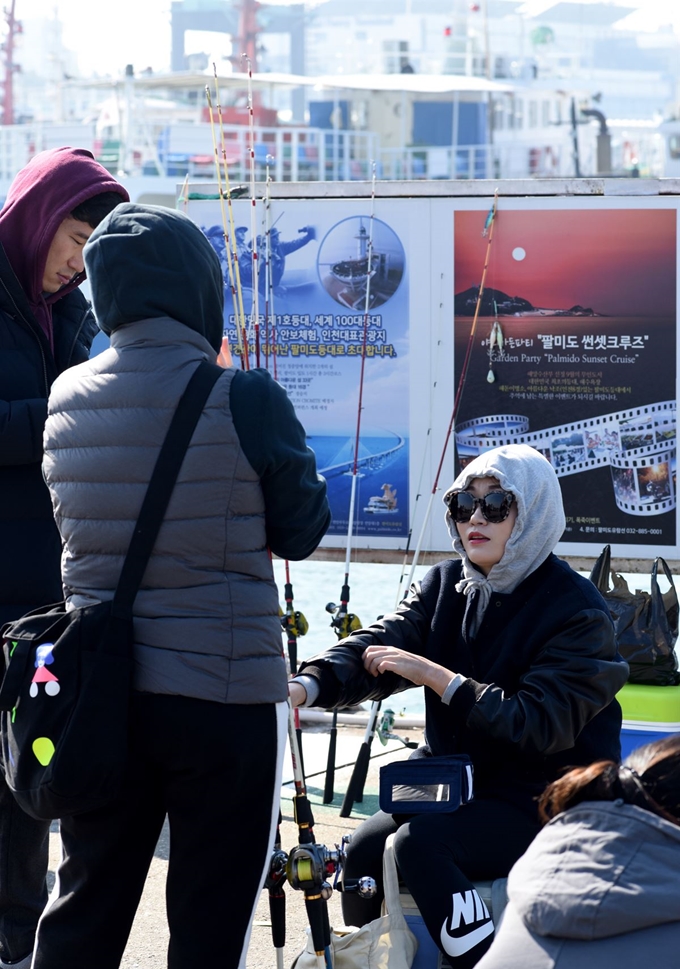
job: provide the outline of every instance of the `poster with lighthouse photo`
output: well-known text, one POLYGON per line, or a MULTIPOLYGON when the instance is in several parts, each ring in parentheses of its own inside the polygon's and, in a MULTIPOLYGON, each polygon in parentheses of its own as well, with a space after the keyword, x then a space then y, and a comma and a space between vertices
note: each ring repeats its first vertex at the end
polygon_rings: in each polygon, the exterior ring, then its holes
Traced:
POLYGON ((245 319, 250 366, 266 367, 285 387, 306 430, 308 445, 315 451, 319 472, 326 477, 333 516, 329 536, 347 536, 352 478, 357 477, 353 533, 358 536, 402 543, 409 530, 409 273, 398 206, 392 206, 389 217, 362 201, 276 200, 268 211, 262 203, 258 204, 254 232, 249 202, 233 203, 233 251, 227 254, 219 202, 190 203, 189 215, 200 225, 222 261, 225 281, 225 329, 236 364, 241 360, 239 322, 245 319))

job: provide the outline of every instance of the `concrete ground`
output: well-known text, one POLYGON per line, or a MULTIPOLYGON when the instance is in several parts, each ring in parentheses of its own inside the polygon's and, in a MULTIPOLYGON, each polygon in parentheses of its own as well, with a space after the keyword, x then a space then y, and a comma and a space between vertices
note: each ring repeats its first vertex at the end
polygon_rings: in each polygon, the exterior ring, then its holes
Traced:
MULTIPOLYGON (((339 818, 339 811, 363 737, 363 730, 353 727, 339 726, 338 731, 334 800, 331 805, 323 805, 322 800, 328 745, 327 727, 305 727, 303 733, 303 751, 308 780, 308 796, 314 812, 316 841, 332 848, 339 844, 343 835, 352 832, 364 818, 372 815, 378 808, 379 766, 396 759, 405 759, 409 752, 399 743, 391 741, 385 746, 374 739, 371 762, 363 801, 355 806, 349 819, 339 818)), ((159 841, 127 947, 121 965, 121 969, 165 969, 168 932, 166 923, 164 891, 168 860, 168 832, 166 826, 159 841)), ((263 891, 256 911, 247 958, 247 969, 276 969, 276 955, 272 945, 267 891, 263 891)), ((287 929, 283 964, 288 969, 296 956, 305 946, 307 924, 303 894, 285 886, 287 929)), ((284 784, 282 791, 282 848, 288 852, 297 843, 297 827, 293 820, 292 802, 293 784, 284 784)), ((342 924, 339 893, 334 892, 328 904, 331 926, 342 924)), ((51 837, 50 868, 54 871, 59 859, 58 827, 54 825, 51 837)), ((422 729, 399 729, 397 720, 396 732, 422 743, 422 729)), ((284 764, 283 780, 292 782, 292 768, 288 755, 284 764)))

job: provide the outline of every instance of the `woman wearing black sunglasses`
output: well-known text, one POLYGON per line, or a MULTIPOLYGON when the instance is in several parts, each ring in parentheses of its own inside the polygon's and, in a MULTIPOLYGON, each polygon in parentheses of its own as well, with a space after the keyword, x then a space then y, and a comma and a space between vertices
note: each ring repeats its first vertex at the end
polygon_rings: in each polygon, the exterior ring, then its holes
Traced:
MULTIPOLYGON (((301 665, 298 675, 290 684, 292 702, 328 707, 384 698, 414 685, 425 686, 427 744, 415 756, 468 753, 474 764, 475 799, 454 813, 393 816, 379 812, 360 826, 352 840, 345 877, 370 874, 379 881, 385 838, 396 830, 395 855, 402 876, 417 903, 432 937, 452 966, 463 969, 476 964, 493 940, 494 923, 483 905, 475 902, 472 880, 503 878, 540 829, 535 798, 567 767, 619 759, 620 708, 614 697, 627 678, 627 666, 618 656, 608 609, 594 586, 552 553, 566 526, 560 488, 553 468, 543 456, 527 445, 510 445, 484 453, 467 465, 444 497, 453 546, 459 557, 434 566, 421 583, 415 583, 397 611, 301 665)), ((371 903, 347 894, 342 901, 347 924, 362 925, 379 915, 380 896, 371 903)))

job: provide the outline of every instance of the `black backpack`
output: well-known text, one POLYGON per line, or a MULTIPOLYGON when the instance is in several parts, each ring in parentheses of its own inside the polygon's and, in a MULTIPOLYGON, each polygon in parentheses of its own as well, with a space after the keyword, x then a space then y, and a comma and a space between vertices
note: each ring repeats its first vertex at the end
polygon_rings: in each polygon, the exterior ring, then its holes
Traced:
POLYGON ((73 610, 64 602, 40 608, 1 628, 6 671, 0 690, 0 726, 3 765, 7 784, 22 809, 37 819, 52 819, 89 811, 108 803, 119 792, 127 761, 129 704, 133 663, 133 603, 140 586, 188 446, 213 385, 223 371, 215 365, 203 361, 195 371, 177 407, 154 468, 113 599, 73 610))

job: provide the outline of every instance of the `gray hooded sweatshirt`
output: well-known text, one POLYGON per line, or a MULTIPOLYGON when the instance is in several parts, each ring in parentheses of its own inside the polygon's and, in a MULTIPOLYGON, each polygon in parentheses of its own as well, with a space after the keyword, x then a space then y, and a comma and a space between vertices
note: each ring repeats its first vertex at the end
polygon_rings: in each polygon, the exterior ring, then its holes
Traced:
POLYGON ((656 969, 672 969, 680 964, 680 827, 636 806, 617 802, 585 802, 557 816, 542 830, 511 871, 508 882, 509 903, 495 941, 476 969, 638 969, 650 964, 656 969))

